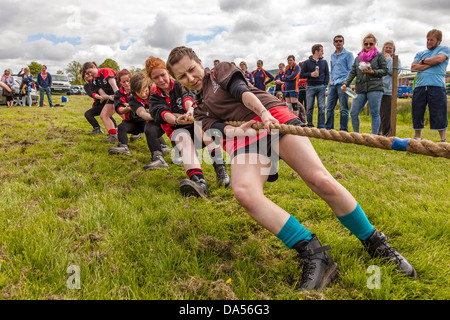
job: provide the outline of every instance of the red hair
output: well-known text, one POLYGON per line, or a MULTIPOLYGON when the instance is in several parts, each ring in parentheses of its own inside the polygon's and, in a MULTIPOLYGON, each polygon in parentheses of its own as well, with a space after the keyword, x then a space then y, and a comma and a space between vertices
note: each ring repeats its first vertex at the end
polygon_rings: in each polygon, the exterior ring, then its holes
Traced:
POLYGON ((148 77, 151 78, 151 74, 154 69, 162 69, 167 70, 165 62, 162 59, 151 56, 146 60, 145 65, 146 72, 148 77))

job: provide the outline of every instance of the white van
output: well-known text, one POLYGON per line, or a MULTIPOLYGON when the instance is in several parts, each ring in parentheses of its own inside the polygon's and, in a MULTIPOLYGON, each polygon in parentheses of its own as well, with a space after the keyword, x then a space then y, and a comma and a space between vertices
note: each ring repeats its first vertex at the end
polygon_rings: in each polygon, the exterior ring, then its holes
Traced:
POLYGON ((70 94, 71 86, 68 76, 64 74, 52 74, 52 82, 51 91, 53 92, 70 94))

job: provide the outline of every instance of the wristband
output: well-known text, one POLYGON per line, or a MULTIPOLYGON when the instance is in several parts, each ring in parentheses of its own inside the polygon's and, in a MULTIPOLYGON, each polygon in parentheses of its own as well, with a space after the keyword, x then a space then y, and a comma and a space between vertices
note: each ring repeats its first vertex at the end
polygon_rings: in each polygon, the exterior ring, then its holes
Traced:
POLYGON ((178 125, 178 120, 177 122, 178 118, 176 116, 175 121, 175 125, 178 125))

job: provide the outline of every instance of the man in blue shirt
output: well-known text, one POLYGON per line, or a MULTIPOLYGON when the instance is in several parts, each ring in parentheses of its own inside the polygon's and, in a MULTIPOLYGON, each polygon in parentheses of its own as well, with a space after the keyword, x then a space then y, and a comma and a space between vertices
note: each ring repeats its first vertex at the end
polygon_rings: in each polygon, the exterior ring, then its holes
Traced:
POLYGON ((447 110, 447 99, 445 89, 445 77, 448 60, 450 56, 450 49, 446 46, 440 46, 442 39, 442 31, 435 29, 431 29, 427 35, 427 50, 417 53, 411 66, 412 70, 418 71, 417 79, 412 101, 412 117, 415 134, 414 138, 420 140, 422 131, 424 127, 424 116, 427 104, 428 105, 430 118, 430 129, 439 131, 441 142, 446 142, 446 130, 448 125, 447 110))
POLYGON ((353 54, 344 48, 344 37, 341 35, 336 35, 333 40, 333 44, 336 48, 335 52, 331 55, 330 83, 328 88, 327 107, 327 112, 326 129, 334 129, 334 123, 335 107, 339 98, 340 110, 340 131, 348 131, 349 111, 348 104, 349 96, 341 90, 342 82, 345 81, 351 69, 354 59, 353 54))

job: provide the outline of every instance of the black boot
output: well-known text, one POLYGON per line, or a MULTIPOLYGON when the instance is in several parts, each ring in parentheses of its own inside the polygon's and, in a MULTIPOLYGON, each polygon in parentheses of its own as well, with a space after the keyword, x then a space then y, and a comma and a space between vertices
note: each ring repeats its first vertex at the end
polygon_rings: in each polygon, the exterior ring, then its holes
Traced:
POLYGON ((413 266, 409 263, 407 259, 403 257, 400 253, 387 242, 386 236, 382 233, 375 230, 369 237, 366 241, 361 241, 363 245, 366 250, 372 257, 376 258, 380 258, 393 263, 396 265, 395 269, 406 275, 411 277, 415 279, 417 278, 417 273, 413 266))
POLYGON ((108 134, 106 139, 100 140, 103 142, 110 143, 114 143, 118 142, 118 135, 116 134, 108 134))
POLYGON ((151 170, 159 168, 167 168, 169 167, 167 163, 165 162, 162 151, 155 151, 153 154, 152 158, 152 162, 148 164, 144 165, 144 170, 151 170))
POLYGON ((142 138, 142 133, 138 133, 140 134, 131 134, 130 137, 130 142, 133 142, 134 141, 142 138))
POLYGON ((328 253, 326 251, 332 248, 329 246, 322 246, 314 233, 311 240, 303 240, 295 244, 293 248, 298 251, 298 257, 302 259, 299 268, 303 267, 302 277, 298 289, 310 291, 313 290, 320 291, 326 287, 339 276, 339 268, 328 253))
POLYGON ((103 134, 103 129, 102 131, 101 127, 96 127, 90 132, 86 134, 90 135, 99 134, 103 134))
POLYGON ((184 179, 180 181, 180 190, 183 195, 188 196, 192 196, 201 197, 205 199, 207 199, 207 182, 203 179, 199 178, 199 177, 195 175, 190 179, 184 179))
POLYGON ((119 143, 118 146, 119 147, 110 147, 108 150, 109 154, 111 155, 115 155, 120 154, 127 155, 131 156, 131 154, 129 150, 128 145, 119 143))
POLYGON ((224 187, 228 187, 230 183, 230 178, 227 172, 227 169, 225 163, 221 164, 219 164, 213 163, 213 166, 216 173, 216 178, 219 185, 220 187, 223 183, 224 187))

